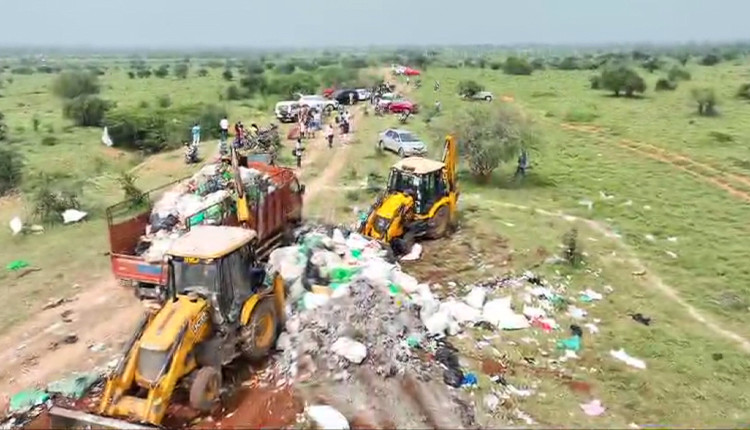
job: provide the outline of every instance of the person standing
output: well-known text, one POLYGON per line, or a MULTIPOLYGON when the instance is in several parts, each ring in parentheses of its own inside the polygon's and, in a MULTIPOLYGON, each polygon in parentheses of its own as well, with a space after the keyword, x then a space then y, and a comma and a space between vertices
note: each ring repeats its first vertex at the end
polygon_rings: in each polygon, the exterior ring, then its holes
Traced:
POLYGON ((196 122, 192 128, 191 130, 192 136, 192 144, 197 146, 200 142, 200 135, 201 129, 200 125, 196 122))
POLYGON ((296 164, 298 168, 301 168, 302 156, 304 149, 302 145, 302 140, 301 136, 296 139, 297 140, 295 144, 295 149, 294 151, 296 159, 296 164))
POLYGON ((228 119, 224 115, 220 121, 220 138, 225 144, 228 137, 228 130, 229 124, 228 119))
POLYGON ((526 149, 522 149, 521 153, 518 159, 517 169, 514 175, 514 178, 524 178, 529 167, 529 163, 528 156, 526 149))
POLYGON ((328 142, 328 148, 332 148, 334 136, 334 130, 333 125, 329 123, 327 126, 326 131, 326 138, 328 142))

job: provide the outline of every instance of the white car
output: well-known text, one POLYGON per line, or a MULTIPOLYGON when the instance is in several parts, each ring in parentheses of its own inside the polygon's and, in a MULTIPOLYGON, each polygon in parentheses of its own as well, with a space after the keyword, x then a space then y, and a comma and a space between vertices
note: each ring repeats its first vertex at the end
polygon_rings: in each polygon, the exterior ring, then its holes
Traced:
POLYGON ((316 108, 322 111, 326 110, 329 111, 333 110, 338 109, 339 105, 338 101, 326 99, 325 97, 318 95, 300 95, 298 102, 302 106, 307 106, 311 107, 316 108))
POLYGON ((401 129, 387 129, 379 134, 378 148, 382 150, 390 150, 396 152, 400 157, 417 156, 423 155, 427 153, 427 148, 423 141, 409 131, 401 129))
POLYGON ((359 102, 360 101, 364 101, 369 100, 371 96, 371 92, 367 89, 360 88, 355 90, 357 94, 359 102))

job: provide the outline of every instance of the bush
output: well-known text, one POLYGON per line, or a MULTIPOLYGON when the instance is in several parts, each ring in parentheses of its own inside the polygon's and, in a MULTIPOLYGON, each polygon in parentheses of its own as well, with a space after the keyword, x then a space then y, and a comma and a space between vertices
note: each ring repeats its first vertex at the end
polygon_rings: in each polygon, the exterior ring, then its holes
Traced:
POLYGON ((245 89, 249 97, 251 97, 257 94, 265 91, 267 87, 267 80, 263 74, 253 74, 244 76, 240 81, 240 85, 245 89))
POLYGON ((581 68, 579 62, 579 58, 571 56, 565 58, 557 64, 557 68, 561 70, 577 70, 581 68))
POLYGON ((594 76, 589 79, 590 83, 590 88, 594 90, 598 90, 601 89, 601 76, 594 76))
POLYGON ((459 83, 457 88, 460 96, 467 97, 471 97, 484 90, 483 86, 475 81, 471 80, 464 80, 459 83))
POLYGON ((562 239, 564 253, 563 257, 568 264, 575 267, 579 266, 583 261, 583 253, 578 242, 578 233, 576 227, 566 232, 562 239))
POLYGON ((300 72, 275 78, 269 82, 266 88, 266 93, 278 95, 282 97, 290 97, 297 93, 309 94, 315 92, 320 85, 313 75, 300 72))
POLYGON ((502 68, 503 64, 503 63, 495 61, 489 64, 490 69, 494 70, 498 70, 502 68))
POLYGON ((622 65, 609 68, 603 71, 600 77, 600 82, 601 88, 611 91, 618 97, 624 92, 627 97, 631 97, 636 93, 643 93, 646 89, 645 81, 632 69, 622 65))
POLYGON ((128 78, 131 79, 135 79, 136 75, 136 73, 132 71, 128 71, 127 74, 128 78))
POLYGON ((88 127, 93 126, 97 127, 102 125, 103 121, 108 110, 112 108, 112 103, 95 96, 80 96, 66 101, 63 106, 63 116, 72 120, 78 126, 88 127))
POLYGON ((566 113, 564 119, 568 122, 577 123, 581 123, 592 122, 600 116, 593 110, 586 109, 580 108, 575 108, 570 110, 566 113))
POLYGON ((24 163, 23 159, 19 151, 12 147, 6 146, 0 146, 0 196, 5 195, 19 186, 22 179, 24 163))
POLYGON ((58 144, 59 143, 58 138, 52 135, 42 137, 41 145, 46 146, 54 146, 58 144))
POLYGON ((57 224, 62 222, 62 214, 65 210, 72 209, 80 209, 80 199, 81 189, 79 185, 73 184, 68 184, 42 172, 39 177, 34 187, 34 191, 31 197, 31 202, 33 210, 32 214, 35 219, 45 224, 57 224))
POLYGON ((162 108, 167 108, 171 106, 172 105, 172 101, 170 96, 168 95, 162 95, 157 98, 157 105, 162 108))
POLYGON ((688 71, 683 68, 677 66, 673 66, 668 73, 668 79, 674 82, 683 81, 687 81, 691 79, 691 75, 688 71))
POLYGON ((707 54, 709 55, 705 55, 700 61, 700 65, 701 64, 705 66, 712 66, 718 64, 721 60, 721 59, 718 55, 712 54, 707 54))
POLYGON ((666 78, 662 78, 658 79, 655 85, 655 90, 658 91, 671 91, 676 89, 677 87, 677 83, 666 78))
POLYGON ((230 101, 239 100, 243 97, 242 96, 241 91, 237 85, 231 84, 226 90, 226 99, 230 101))
MULTIPOLYGON (((750 100, 750 83, 745 83, 740 85, 736 94, 736 97, 741 99, 750 100)), ((2 140, 1 136, 0 140, 2 140)))
POLYGON ((522 148, 532 148, 537 146, 539 142, 532 126, 517 108, 508 104, 473 104, 470 108, 460 111, 451 118, 441 119, 437 128, 442 136, 449 133, 457 136, 460 147, 459 153, 467 159, 472 174, 478 181, 486 183, 489 179, 493 171, 503 163, 514 159, 520 152, 522 148))
POLYGON ((530 62, 531 65, 534 70, 543 70, 545 67, 545 62, 542 58, 536 58, 530 62))
POLYGON ((31 75, 35 72, 33 68, 25 66, 20 66, 22 67, 16 67, 10 70, 12 74, 21 75, 31 75))
POLYGON ((132 206, 136 207, 145 202, 145 195, 141 189, 136 185, 137 177, 133 174, 125 171, 120 173, 117 180, 123 192, 126 201, 130 201, 132 206))
POLYGON ((8 136, 8 128, 6 122, 5 124, 5 119, 4 115, 1 111, 0 114, 0 142, 7 140, 8 136))
POLYGON ((182 63, 176 65, 173 69, 173 74, 179 79, 186 79, 188 76, 189 71, 189 67, 188 64, 182 63))
POLYGON ((244 66, 243 73, 249 75, 256 75, 263 74, 265 70, 264 66, 261 62, 257 61, 248 61, 244 66))
POLYGON ((507 58, 503 66, 503 69, 506 74, 515 75, 530 75, 534 69, 527 60, 522 58, 512 56, 507 58))
POLYGON ((137 70, 137 77, 142 78, 147 78, 151 77, 152 73, 152 72, 150 69, 146 68, 142 68, 137 70))
POLYGON ((197 75, 200 77, 207 77, 209 74, 208 70, 204 68, 202 68, 198 70, 197 75))
POLYGON ((694 88, 691 92, 693 98, 698 105, 698 114, 702 116, 713 116, 717 114, 715 108, 717 104, 717 99, 713 88, 694 88))
POLYGON ((154 76, 155 76, 159 78, 166 78, 169 74, 169 66, 167 65, 162 65, 154 71, 154 76))
POLYGON ((661 68, 662 64, 660 60, 656 58, 652 57, 642 63, 641 66, 645 69, 649 71, 649 73, 653 73, 655 70, 659 70, 661 68))
POLYGON ((276 66, 276 72, 280 74, 285 75, 293 73, 296 69, 296 65, 293 63, 289 62, 285 62, 280 64, 276 66))
POLYGON ((74 72, 65 72, 60 74, 55 80, 53 84, 53 93, 57 96, 64 99, 73 99, 98 94, 100 91, 100 86, 97 75, 87 72, 76 71, 74 72))
POLYGON ((222 78, 227 81, 232 81, 233 77, 233 74, 231 70, 229 69, 225 69, 222 73, 222 78))
POLYGON ((321 68, 319 79, 320 80, 319 84, 326 87, 333 86, 340 87, 353 85, 359 80, 359 74, 358 70, 333 66, 333 67, 321 68))

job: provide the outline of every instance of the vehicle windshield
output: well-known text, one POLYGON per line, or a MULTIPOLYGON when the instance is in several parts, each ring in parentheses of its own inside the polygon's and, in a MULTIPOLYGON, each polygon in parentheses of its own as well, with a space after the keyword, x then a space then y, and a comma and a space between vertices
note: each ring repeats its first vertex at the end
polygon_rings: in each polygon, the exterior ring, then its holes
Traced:
POLYGON ((216 262, 191 264, 184 261, 173 261, 171 263, 172 276, 174 277, 174 286, 176 294, 183 294, 187 289, 196 288, 204 288, 210 291, 214 291, 217 279, 217 269, 216 262))
POLYGON ((403 133, 400 133, 399 135, 401 139, 402 142, 419 142, 420 140, 414 134, 407 132, 403 133))
POLYGON ((421 177, 417 175, 408 173, 397 169, 392 169, 389 176, 388 185, 389 191, 396 191, 406 193, 416 193, 419 188, 421 181, 421 177))
POLYGON ((321 96, 312 95, 310 96, 302 96, 301 98, 302 100, 315 101, 319 101, 326 100, 321 96))

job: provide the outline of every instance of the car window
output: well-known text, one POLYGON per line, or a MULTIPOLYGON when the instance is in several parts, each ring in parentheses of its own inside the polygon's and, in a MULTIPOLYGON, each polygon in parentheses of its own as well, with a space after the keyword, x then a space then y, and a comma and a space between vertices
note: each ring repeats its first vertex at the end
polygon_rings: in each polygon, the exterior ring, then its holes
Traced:
POLYGON ((403 133, 401 133, 400 136, 401 140, 405 142, 416 142, 420 140, 416 137, 416 136, 411 133, 407 132, 403 133))

